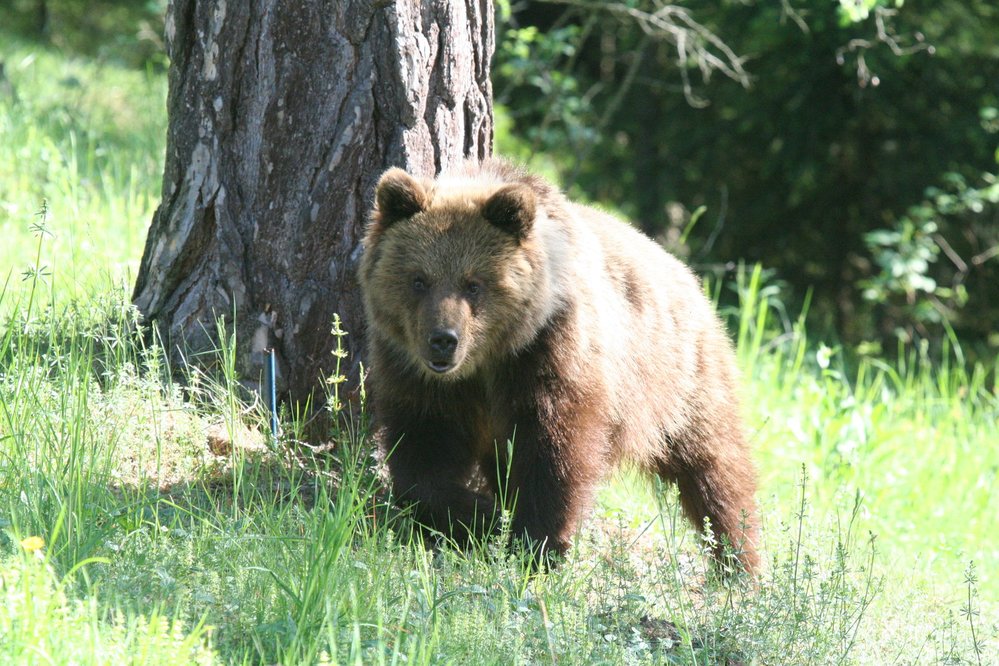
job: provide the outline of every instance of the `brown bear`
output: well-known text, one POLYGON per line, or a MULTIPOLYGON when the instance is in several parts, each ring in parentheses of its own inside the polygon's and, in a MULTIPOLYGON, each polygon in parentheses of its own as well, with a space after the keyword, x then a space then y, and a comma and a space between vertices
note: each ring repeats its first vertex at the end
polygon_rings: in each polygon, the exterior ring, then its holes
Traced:
POLYGON ((490 528, 502 498, 512 506, 512 534, 526 538, 538 555, 565 552, 592 501, 596 486, 615 464, 626 461, 678 485, 684 512, 699 529, 708 518, 720 545, 730 543, 747 571, 758 567, 754 467, 743 431, 736 398, 736 365, 729 340, 698 280, 685 265, 629 225, 593 208, 571 203, 554 186, 503 161, 492 158, 481 164, 469 163, 435 180, 416 178, 399 169, 389 169, 378 182, 375 209, 366 233, 359 277, 368 322, 369 374, 375 432, 382 446, 396 497, 412 509, 418 522, 463 541, 490 528))

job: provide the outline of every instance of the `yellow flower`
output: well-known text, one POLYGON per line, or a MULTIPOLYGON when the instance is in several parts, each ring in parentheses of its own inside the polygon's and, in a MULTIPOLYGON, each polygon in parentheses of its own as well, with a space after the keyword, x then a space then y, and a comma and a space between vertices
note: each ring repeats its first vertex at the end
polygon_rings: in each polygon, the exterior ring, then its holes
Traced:
POLYGON ((44 547, 45 543, 44 539, 39 536, 30 536, 20 541, 20 544, 23 549, 29 552, 34 552, 44 547))

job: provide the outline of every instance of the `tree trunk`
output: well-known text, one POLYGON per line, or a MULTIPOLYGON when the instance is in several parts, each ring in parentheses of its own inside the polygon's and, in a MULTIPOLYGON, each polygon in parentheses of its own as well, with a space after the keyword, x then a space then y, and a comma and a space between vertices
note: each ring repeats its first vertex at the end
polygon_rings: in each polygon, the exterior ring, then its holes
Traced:
POLYGON ((220 345, 215 323, 220 317, 237 336, 237 371, 250 386, 259 381, 267 347, 278 350, 278 389, 297 399, 307 396, 333 367, 331 325, 335 312, 342 316, 355 369, 362 350, 363 315, 355 279, 363 228, 372 202, 373 187, 381 171, 393 165, 430 177, 465 157, 484 158, 492 148, 492 116, 489 62, 494 43, 492 0, 328 0, 217 2, 171 1, 166 16, 167 47, 170 58, 167 151, 161 203, 149 231, 132 299, 142 314, 157 328, 174 362, 209 358, 220 345))

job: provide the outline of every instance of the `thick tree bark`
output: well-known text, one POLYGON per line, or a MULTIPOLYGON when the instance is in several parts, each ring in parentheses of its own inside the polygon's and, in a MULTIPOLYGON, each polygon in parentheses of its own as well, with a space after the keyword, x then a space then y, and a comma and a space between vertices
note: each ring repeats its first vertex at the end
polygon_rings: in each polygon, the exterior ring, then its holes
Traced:
POLYGON ((191 360, 219 345, 215 321, 221 317, 237 335, 237 369, 248 384, 259 380, 266 347, 279 350, 279 388, 297 398, 307 395, 332 365, 330 328, 335 312, 342 316, 355 362, 362 349, 363 317, 355 280, 355 264, 376 178, 390 165, 430 176, 466 157, 483 158, 491 151, 492 115, 489 64, 494 38, 491 0, 380 0, 218 1, 172 0, 165 21, 170 59, 168 143, 161 204, 150 228, 133 298, 137 308, 160 332, 174 360, 191 360))

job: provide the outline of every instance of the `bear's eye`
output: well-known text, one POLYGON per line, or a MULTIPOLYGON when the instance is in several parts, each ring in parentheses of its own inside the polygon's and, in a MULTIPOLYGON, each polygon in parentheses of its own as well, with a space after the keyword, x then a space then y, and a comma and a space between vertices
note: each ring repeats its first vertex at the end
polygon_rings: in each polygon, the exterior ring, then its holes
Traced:
POLYGON ((480 282, 474 281, 469 281, 465 286, 465 292, 468 296, 473 297, 477 296, 481 293, 482 287, 480 282))
POLYGON ((417 276, 412 279, 412 288, 415 292, 420 293, 425 292, 427 288, 426 282, 424 278, 417 276))

